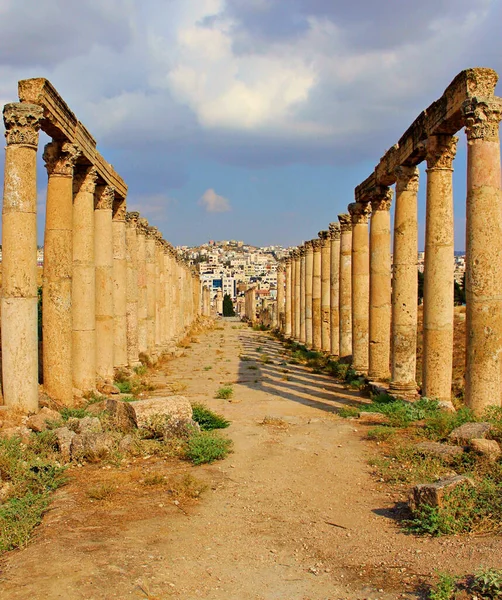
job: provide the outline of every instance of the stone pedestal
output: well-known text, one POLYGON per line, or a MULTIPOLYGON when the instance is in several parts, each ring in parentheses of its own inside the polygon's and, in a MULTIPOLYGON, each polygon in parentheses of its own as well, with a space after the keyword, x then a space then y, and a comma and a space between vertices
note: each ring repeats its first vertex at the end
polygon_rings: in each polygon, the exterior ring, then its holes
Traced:
POLYGON ((319 233, 321 245, 321 349, 329 353, 331 350, 331 342, 330 305, 330 280, 331 258, 331 245, 329 231, 323 231, 319 233))
POLYGON ((81 151, 73 144, 54 141, 46 145, 43 157, 46 165, 48 176, 44 246, 43 292, 43 355, 44 387, 47 394, 52 398, 66 405, 73 403, 72 327, 73 219, 73 170, 81 151))
POLYGON ((292 334, 292 266, 291 256, 285 259, 285 337, 290 338, 292 334))
POLYGON ((300 254, 300 277, 299 302, 300 324, 300 330, 299 337, 300 343, 305 344, 306 342, 306 335, 305 308, 306 298, 305 275, 305 265, 306 261, 305 254, 305 246, 303 245, 299 248, 300 254))
POLYGON ((5 105, 3 112, 6 140, 3 209, 2 214, 2 286, 1 325, 2 359, 2 387, 4 403, 9 407, 16 407, 26 412, 36 412, 38 408, 38 346, 37 323, 37 243, 36 212, 37 204, 36 159, 40 122, 43 116, 43 109, 37 105, 14 103, 5 105))
POLYGON ((352 356, 352 278, 351 271, 352 249, 352 222, 349 214, 338 215, 341 233, 340 242, 339 292, 339 313, 340 317, 339 326, 339 355, 341 359, 347 359, 352 356))
POLYGON ((132 367, 139 365, 138 324, 138 254, 137 225, 139 216, 139 212, 126 212, 126 255, 127 269, 126 292, 126 304, 127 354, 127 361, 129 366, 132 367))
POLYGON ((441 136, 430 136, 427 142, 427 187, 423 318, 422 396, 447 401, 451 400, 452 363, 453 358, 454 278, 454 219, 453 210, 452 165, 456 150, 457 137, 441 136))
POLYGON ((279 264, 277 270, 277 301, 278 323, 278 327, 280 332, 284 333, 284 322, 285 310, 284 301, 285 291, 284 287, 285 283, 285 269, 283 264, 279 264))
POLYGON ((317 239, 312 240, 313 250, 313 273, 312 296, 312 349, 320 352, 321 348, 321 285, 321 241, 317 239))
POLYGON ((112 221, 113 243, 113 292, 114 314, 114 367, 119 368, 126 367, 128 363, 127 348, 127 272, 126 249, 126 203, 125 199, 115 199, 113 205, 112 221))
POLYGON ((369 378, 374 381, 382 381, 390 378, 391 292, 391 258, 390 249, 391 245, 390 214, 392 191, 388 187, 378 186, 371 198, 371 204, 372 210, 370 232, 370 303, 369 326, 369 378))
POLYGON ((418 168, 401 166, 396 169, 396 197, 394 221, 393 280, 392 307, 392 339, 393 343, 392 360, 392 379, 390 385, 391 390, 404 395, 415 395, 417 391, 416 378, 417 309, 418 298, 417 239, 417 200, 419 173, 418 168))
POLYGON ((466 260, 466 378, 465 401, 478 415, 489 405, 500 405, 502 385, 501 373, 502 337, 502 203, 499 125, 502 115, 502 104, 499 98, 474 98, 464 104, 463 109, 468 143, 467 160, 466 260))
POLYGON ((72 292, 72 316, 73 386, 85 393, 96 388, 96 375, 95 286, 94 211, 94 196, 97 178, 97 172, 95 167, 82 167, 75 170, 73 182, 74 199, 73 204, 73 269, 72 292))
POLYGON ((113 380, 114 374, 114 314, 113 291, 113 242, 112 209, 114 197, 114 188, 110 186, 98 186, 96 191, 95 220, 95 241, 96 311, 96 371, 98 376, 106 380, 113 380))
POLYGON ((339 277, 340 255, 340 227, 338 223, 329 223, 330 245, 330 352, 333 357, 339 357, 339 277))

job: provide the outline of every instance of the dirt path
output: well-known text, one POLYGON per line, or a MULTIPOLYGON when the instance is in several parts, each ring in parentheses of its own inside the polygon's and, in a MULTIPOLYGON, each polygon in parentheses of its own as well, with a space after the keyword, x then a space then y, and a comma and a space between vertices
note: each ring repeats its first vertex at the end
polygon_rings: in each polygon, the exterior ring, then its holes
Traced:
POLYGON ((439 568, 461 573, 487 563, 496 551, 500 557, 500 541, 488 537, 476 545, 456 538, 420 539, 404 535, 392 519, 394 503, 403 497, 374 479, 366 462, 374 450, 364 439, 364 427, 336 416, 336 409, 362 401, 357 394, 348 392, 328 378, 296 365, 284 365, 283 347, 269 336, 227 321, 186 350, 186 355, 169 363, 156 379, 224 414, 233 423, 227 432, 234 442, 234 453, 222 462, 202 467, 181 466, 154 457, 125 462, 118 468, 95 466, 71 469, 72 482, 56 494, 56 499, 31 545, 6 557, 1 567, 0 597, 15 600, 165 598, 232 600, 331 600, 417 598, 418 583, 439 568), (208 483, 201 500, 193 504, 174 501, 164 490, 138 483, 146 472, 172 473, 180 470, 208 483), (105 481, 114 483, 113 495, 101 501, 89 499, 89 485, 105 481), (213 399, 217 388, 230 382, 234 389, 233 401, 213 399), (265 364, 257 359, 265 352, 273 362, 265 364), (271 424, 261 424, 266 416, 271 424))

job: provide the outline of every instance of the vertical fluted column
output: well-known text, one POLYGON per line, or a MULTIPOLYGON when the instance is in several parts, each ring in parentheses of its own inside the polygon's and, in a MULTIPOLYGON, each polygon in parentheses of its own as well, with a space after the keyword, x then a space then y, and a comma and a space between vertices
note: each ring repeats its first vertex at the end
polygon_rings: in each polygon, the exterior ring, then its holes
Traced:
POLYGON ((127 360, 130 367, 138 366, 139 360, 138 331, 138 246, 137 231, 139 212, 126 212, 126 252, 127 270, 126 293, 126 301, 127 305, 126 310, 127 344, 127 360))
POLYGON ((330 282, 331 256, 331 244, 328 230, 319 232, 319 236, 321 245, 321 349, 326 352, 330 352, 331 348, 330 311, 330 282))
POLYGON ((418 286, 417 263, 418 256, 417 235, 417 199, 419 175, 418 167, 399 166, 396 170, 396 195, 394 221, 393 280, 392 287, 392 379, 389 388, 399 393, 416 395, 416 357, 418 286))
POLYGON ((329 223, 330 245, 330 352, 332 356, 339 357, 339 278, 340 256, 340 228, 339 223, 329 223))
POLYGON ((306 344, 307 348, 312 348, 313 340, 313 329, 312 306, 312 302, 313 298, 312 294, 313 290, 313 246, 312 239, 304 243, 305 249, 305 317, 306 339, 306 344))
POLYGON ((300 328, 299 339, 302 344, 306 344, 306 333, 305 310, 306 295, 305 278, 305 264, 306 260, 305 255, 306 252, 305 245, 301 245, 299 249, 300 253, 300 288, 299 293, 300 299, 299 303, 300 321, 300 328))
POLYGON ((298 247, 295 251, 294 266, 294 336, 293 336, 296 341, 300 341, 300 288, 300 250, 298 247))
POLYGON ((312 239, 313 249, 313 268, 312 301, 312 329, 313 333, 312 338, 312 348, 317 351, 321 350, 321 332, 322 328, 321 307, 321 243, 320 239, 312 239))
POLYGON ((113 292, 114 314, 114 368, 126 367, 128 363, 127 354, 127 272, 126 249, 126 200, 121 198, 116 198, 113 203, 112 225, 113 239, 113 292))
POLYGON ((284 303, 285 289, 284 291, 285 277, 285 272, 284 263, 279 263, 277 270, 277 301, 278 323, 279 331, 284 334, 284 312, 285 310, 284 303))
POLYGON ((147 350, 150 355, 154 356, 156 351, 155 342, 155 328, 156 306, 156 284, 155 241, 155 237, 157 230, 155 227, 149 226, 147 232, 145 241, 146 259, 146 273, 147 303, 147 350))
POLYGON ((5 105, 3 112, 6 140, 3 207, 2 214, 2 301, 1 310, 2 388, 5 405, 19 408, 24 411, 34 412, 38 411, 38 345, 37 322, 37 241, 36 212, 37 204, 36 159, 40 122, 43 116, 43 108, 30 104, 13 103, 5 105))
POLYGON ((72 331, 72 309, 71 305, 72 289, 73 257, 73 170, 80 153, 79 147, 70 143, 53 141, 46 145, 43 156, 48 174, 44 247, 43 291, 43 355, 44 387, 47 394, 52 398, 69 405, 73 400, 72 331))
POLYGON ((349 214, 338 215, 341 233, 340 240, 339 293, 339 354, 340 358, 346 359, 352 355, 352 277, 351 273, 352 247, 352 222, 349 214))
POLYGON ((370 255, 370 301, 369 324, 369 378, 376 381, 381 381, 390 378, 391 278, 391 252, 390 210, 392 198, 392 190, 384 186, 379 186, 374 191, 371 198, 370 255))
POLYGON ((297 270, 296 272, 297 249, 294 249, 291 253, 291 335, 292 339, 297 340, 296 319, 296 312, 297 308, 296 303, 296 294, 297 290, 296 283, 296 278, 297 270))
POLYGON ((292 334, 292 313, 291 309, 292 303, 292 298, 291 294, 292 288, 292 260, 290 256, 285 259, 285 329, 285 337, 290 338, 292 334))
POLYGON ((477 414, 481 414, 485 407, 492 404, 500 406, 501 400, 502 308, 502 203, 499 125, 502 115, 502 101, 498 98, 474 98, 464 103, 463 110, 468 144, 467 161, 466 260, 466 386, 465 401, 477 414))
POLYGON ((114 318, 113 247, 112 207, 114 198, 114 188, 110 186, 98 186, 96 192, 96 200, 94 216, 95 220, 95 240, 96 314, 96 371, 98 376, 106 380, 113 380, 114 374, 114 318))
MULTIPOLYGON (((155 340, 156 352, 160 354, 163 346, 162 339, 162 333, 164 317, 163 313, 164 307, 164 300, 163 287, 164 279, 163 260, 161 260, 163 256, 162 247, 162 236, 158 230, 155 236, 155 278, 156 292, 155 315, 155 340)), ((186 309, 189 313, 190 309, 190 302, 188 302, 186 309)))
POLYGON ((95 167, 76 168, 73 185, 74 189, 73 212, 73 269, 72 292, 72 321, 73 383, 74 387, 85 392, 94 389, 96 385, 96 330, 95 295, 94 200, 97 177, 97 171, 95 167))
POLYGON ((138 258, 138 345, 139 353, 147 353, 148 349, 148 328, 147 324, 148 308, 147 280, 146 253, 146 236, 148 228, 148 221, 143 218, 139 218, 137 228, 138 258))
POLYGON ((453 355, 454 283, 454 227, 452 174, 457 138, 448 135, 430 136, 427 142, 427 189, 424 280, 423 330, 422 391, 423 396, 447 401, 451 401, 451 388, 453 355))

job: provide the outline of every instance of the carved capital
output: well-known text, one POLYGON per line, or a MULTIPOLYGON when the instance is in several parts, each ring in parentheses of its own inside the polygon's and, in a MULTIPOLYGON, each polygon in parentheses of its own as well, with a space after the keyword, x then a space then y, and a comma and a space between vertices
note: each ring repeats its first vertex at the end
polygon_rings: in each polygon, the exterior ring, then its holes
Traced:
POLYGON ((139 217, 137 221, 137 232, 143 235, 146 235, 147 230, 149 226, 148 221, 146 218, 139 217))
POLYGON ((96 190, 95 199, 95 210, 111 210, 113 205, 114 196, 115 190, 113 186, 103 185, 105 186, 98 186, 96 190))
POLYGON ((300 257, 304 257, 305 255, 306 250, 305 245, 303 245, 298 248, 298 249, 300 256, 300 257))
POLYGON ((292 259, 294 260, 298 259, 300 255, 299 250, 300 249, 296 248, 292 250, 291 255, 292 259))
POLYGON ((98 180, 98 173, 95 166, 78 168, 74 169, 73 182, 73 191, 75 194, 80 192, 95 193, 97 178, 98 180))
POLYGON ((402 165, 397 167, 394 172, 396 176, 396 184, 400 191, 408 191, 418 193, 419 183, 419 169, 415 166, 406 166, 402 165))
POLYGON ((113 221, 126 221, 126 200, 121 198, 115 198, 112 205, 113 215, 113 221))
POLYGON ((53 141, 45 145, 43 159, 49 176, 68 177, 73 177, 73 173, 76 162, 81 154, 80 148, 75 144, 67 142, 62 143, 57 141, 53 141))
POLYGON ((40 129, 43 116, 43 109, 39 105, 20 103, 9 103, 4 106, 3 114, 5 129, 5 137, 8 146, 13 145, 18 145, 27 146, 36 149, 38 146, 38 133, 40 129))
POLYGON ((321 240, 318 238, 311 240, 311 241, 314 253, 315 252, 319 252, 321 248, 321 240))
POLYGON ((139 216, 139 212, 133 211, 129 212, 126 212, 125 219, 127 224, 136 227, 138 222, 139 216))
POLYGON ((345 214, 339 214, 338 217, 340 225, 340 229, 342 233, 344 232, 348 232, 352 230, 352 222, 350 214, 349 214, 343 213, 345 214))
POLYGON ((327 230, 323 230, 317 233, 320 240, 321 246, 323 248, 328 246, 329 244, 329 231, 327 230))
POLYGON ((329 235, 331 240, 339 240, 340 238, 340 224, 336 222, 333 222, 329 224, 329 235))
POLYGON ((304 242, 304 245, 306 254, 308 253, 312 253, 313 251, 313 247, 312 240, 307 240, 309 241, 304 242))
POLYGON ((425 143, 426 151, 427 170, 453 170, 453 161, 455 157, 458 138, 454 136, 446 135, 435 135, 429 137, 425 143))
POLYGON ((284 273, 285 268, 283 264, 281 263, 279 263, 277 267, 277 273, 284 273))
POLYGON ((370 200, 372 212, 381 211, 389 211, 391 206, 393 193, 389 187, 385 186, 377 186, 371 195, 370 200))
POLYGON ((502 99, 498 98, 487 98, 473 97, 463 103, 462 110, 468 142, 478 139, 482 139, 488 141, 498 141, 499 137, 499 124, 502 118, 502 99))
POLYGON ((352 225, 359 224, 368 224, 369 216, 371 212, 371 208, 370 203, 357 202, 353 202, 348 205, 348 209, 352 220, 352 225))

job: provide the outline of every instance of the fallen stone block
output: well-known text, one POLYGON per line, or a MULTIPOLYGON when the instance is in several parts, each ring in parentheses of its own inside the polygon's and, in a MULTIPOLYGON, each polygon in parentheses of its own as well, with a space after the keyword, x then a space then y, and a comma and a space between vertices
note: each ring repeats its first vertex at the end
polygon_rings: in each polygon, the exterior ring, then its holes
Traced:
POLYGON ((7 428, 3 428, 0 432, 0 437, 7 439, 12 439, 18 436, 23 442, 27 442, 32 434, 32 431, 23 425, 20 426, 11 427, 7 428))
POLYGON ((422 484, 418 484, 411 490, 409 498, 409 506, 412 512, 416 512, 421 507, 425 505, 432 507, 441 507, 444 503, 444 494, 461 485, 466 485, 474 487, 474 482, 468 477, 458 475, 450 478, 442 479, 434 483, 422 484))
POLYGON ((102 432, 101 421, 96 417, 90 417, 88 416, 80 419, 78 418, 72 418, 68 419, 67 423, 67 427, 76 433, 98 433, 102 432))
POLYGON ((36 432, 41 432, 47 430, 49 421, 56 422, 61 420, 61 416, 60 413, 49 408, 44 407, 35 415, 29 417, 26 424, 29 429, 36 432))
POLYGON ((487 457, 491 462, 495 462, 501 455, 502 451, 499 444, 494 440, 482 439, 484 438, 478 439, 475 438, 470 440, 469 445, 472 450, 478 453, 487 457))
POLYGON ((426 455, 430 455, 438 457, 448 463, 453 461, 453 459, 464 453, 464 448, 461 446, 456 446, 429 441, 418 443, 416 449, 426 455))
POLYGON ((67 427, 61 427, 53 430, 56 437, 58 448, 62 458, 63 462, 69 462, 71 459, 71 447, 72 441, 76 434, 75 432, 71 430, 67 427))
POLYGON ((84 433, 82 434, 76 434, 73 438, 71 444, 71 459, 78 460, 84 459, 89 460, 98 460, 104 458, 109 455, 113 448, 114 444, 114 439, 112 435, 108 433, 84 433))
POLYGON ((121 431, 129 431, 137 427, 135 414, 130 402, 124 402, 113 398, 109 398, 90 405, 86 408, 87 413, 98 414, 104 411, 108 412, 114 426, 121 431))
POLYGON ((484 439, 493 426, 487 422, 472 422, 470 423, 466 423, 458 427, 451 432, 448 437, 453 442, 462 445, 466 445, 472 439, 484 439))
POLYGON ((168 418, 172 421, 188 421, 192 419, 192 407, 188 399, 183 396, 170 396, 166 397, 157 397, 128 403, 134 412, 136 427, 142 427, 148 425, 151 418, 159 416, 168 418))

